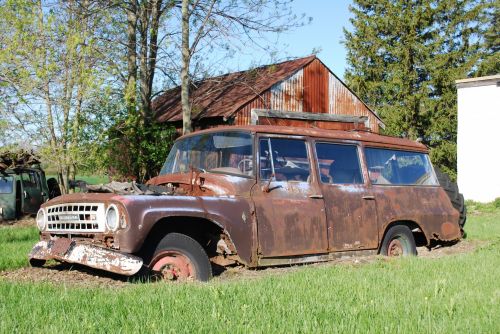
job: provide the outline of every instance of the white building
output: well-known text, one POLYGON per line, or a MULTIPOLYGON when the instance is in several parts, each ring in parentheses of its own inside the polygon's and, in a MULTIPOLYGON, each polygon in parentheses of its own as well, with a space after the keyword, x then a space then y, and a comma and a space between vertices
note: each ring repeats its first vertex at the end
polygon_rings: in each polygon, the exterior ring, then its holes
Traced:
POLYGON ((458 157, 457 168, 459 189, 464 195, 465 199, 470 199, 482 202, 488 202, 500 197, 500 74, 497 75, 466 79, 456 81, 458 96, 458 134, 457 151, 458 157))

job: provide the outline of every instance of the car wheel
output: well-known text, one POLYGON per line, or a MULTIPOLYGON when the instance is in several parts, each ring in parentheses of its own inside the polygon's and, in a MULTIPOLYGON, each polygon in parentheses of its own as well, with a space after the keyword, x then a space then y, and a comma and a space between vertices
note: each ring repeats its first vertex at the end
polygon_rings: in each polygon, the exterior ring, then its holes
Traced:
POLYGON ((209 259, 205 251, 197 241, 186 235, 178 233, 169 233, 160 241, 155 251, 151 262, 149 266, 152 272, 153 276, 164 280, 177 281, 189 281, 193 280, 208 281, 212 276, 212 271, 209 259))
POLYGON ((401 225, 391 226, 387 232, 384 237, 380 250, 380 254, 393 257, 398 256, 417 255, 416 246, 415 242, 414 237, 411 231, 407 226, 401 225))

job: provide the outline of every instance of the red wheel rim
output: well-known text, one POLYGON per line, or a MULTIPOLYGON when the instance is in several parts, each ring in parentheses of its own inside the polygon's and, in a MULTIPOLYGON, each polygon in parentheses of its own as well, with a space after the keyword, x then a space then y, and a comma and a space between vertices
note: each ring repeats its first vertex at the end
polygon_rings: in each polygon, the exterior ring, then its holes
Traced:
POLYGON ((388 251, 388 256, 402 256, 404 252, 404 249, 402 244, 400 240, 398 239, 392 239, 388 246, 387 253, 388 251))
POLYGON ((156 276, 165 280, 176 281, 184 281, 194 279, 196 273, 195 268, 193 264, 189 258, 183 254, 177 251, 164 251, 157 255, 153 260, 152 270, 156 276))

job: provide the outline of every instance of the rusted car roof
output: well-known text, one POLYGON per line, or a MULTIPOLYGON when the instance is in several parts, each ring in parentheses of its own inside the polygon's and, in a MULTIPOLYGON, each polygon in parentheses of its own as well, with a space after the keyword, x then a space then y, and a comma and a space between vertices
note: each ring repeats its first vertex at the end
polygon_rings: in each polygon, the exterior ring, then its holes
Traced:
POLYGON ((183 136, 182 138, 203 133, 219 132, 224 130, 231 131, 247 131, 257 133, 279 134, 301 136, 306 136, 329 139, 348 140, 365 142, 366 143, 375 144, 379 146, 397 147, 401 147, 424 152, 428 152, 428 148, 426 146, 419 142, 403 138, 381 135, 369 132, 359 131, 328 130, 312 128, 286 127, 280 126, 258 125, 251 125, 247 126, 225 126, 199 131, 183 136))
MULTIPOLYGON (((250 70, 231 73, 216 77, 206 79, 195 83, 190 97, 192 100, 194 118, 198 119, 202 117, 229 117, 242 106, 254 98, 260 93, 269 88, 277 82, 286 78, 315 59, 315 55, 310 57, 301 58, 276 64, 264 66, 250 70)), ((176 121, 182 120, 182 112, 180 92, 180 86, 167 91, 153 101, 153 109, 159 122, 176 121)))

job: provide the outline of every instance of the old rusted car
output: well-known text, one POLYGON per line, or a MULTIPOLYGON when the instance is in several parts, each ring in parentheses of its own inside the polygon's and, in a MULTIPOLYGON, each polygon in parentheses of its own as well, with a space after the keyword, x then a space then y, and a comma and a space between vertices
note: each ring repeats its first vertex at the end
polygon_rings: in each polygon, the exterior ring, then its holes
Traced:
POLYGON ((42 265, 47 258, 76 263, 125 275, 133 275, 145 268, 162 278, 174 280, 193 279, 205 281, 211 278, 213 269, 239 264, 251 268, 325 261, 344 256, 378 253, 391 256, 416 254, 416 246, 428 246, 460 240, 465 216, 463 206, 457 209, 439 182, 425 146, 418 142, 360 131, 342 131, 256 125, 205 130, 182 137, 176 141, 159 175, 144 185, 135 185, 138 191, 114 193, 80 193, 61 196, 44 204, 36 216, 41 238, 29 255, 32 265, 42 265))
POLYGON ((8 221, 17 219, 27 215, 35 215, 40 208, 41 204, 53 197, 60 195, 60 190, 57 181, 53 178, 47 179, 38 159, 36 156, 28 152, 21 151, 19 152, 6 152, 0 153, 0 220, 8 221))

